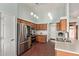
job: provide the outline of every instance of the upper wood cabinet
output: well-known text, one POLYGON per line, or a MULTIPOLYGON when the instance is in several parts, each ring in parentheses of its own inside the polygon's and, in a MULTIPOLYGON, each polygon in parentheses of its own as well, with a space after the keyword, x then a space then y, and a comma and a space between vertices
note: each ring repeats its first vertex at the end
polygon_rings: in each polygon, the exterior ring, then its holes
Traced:
POLYGON ((56 23, 56 26, 57 30, 60 30, 60 23, 58 23, 60 22, 56 23))
POLYGON ((35 28, 34 25, 34 23, 28 21, 22 20, 24 19, 17 18, 17 22, 22 23, 24 24, 35 28))
POLYGON ((21 21, 21 19, 17 18, 17 22, 20 23, 21 21))
POLYGON ((32 27, 33 28, 37 30, 47 30, 47 24, 35 24, 31 22, 23 20, 23 19, 18 18, 17 21, 18 22, 23 23, 27 25, 32 27))
POLYGON ((57 23, 57 30, 62 31, 66 31, 67 29, 67 19, 63 19, 62 21, 61 19, 59 23, 57 23))
POLYGON ((60 23, 60 27, 61 31, 66 31, 67 29, 67 20, 65 19, 63 20, 61 20, 60 23))
POLYGON ((47 24, 36 24, 36 30, 47 30, 47 24))
POLYGON ((33 29, 36 29, 36 24, 33 23, 32 26, 33 29))

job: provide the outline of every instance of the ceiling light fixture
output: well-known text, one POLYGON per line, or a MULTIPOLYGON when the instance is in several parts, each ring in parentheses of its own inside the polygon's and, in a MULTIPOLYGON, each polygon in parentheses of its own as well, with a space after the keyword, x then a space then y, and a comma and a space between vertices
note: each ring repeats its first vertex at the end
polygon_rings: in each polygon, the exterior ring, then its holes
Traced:
POLYGON ((79 17, 79 16, 77 17, 78 19, 79 17))
POLYGON ((35 17, 37 20, 39 17, 37 15, 32 12, 31 11, 30 15, 35 17))
POLYGON ((52 13, 48 12, 48 17, 52 20, 53 19, 51 14, 52 13))
POLYGON ((32 12, 29 14, 34 15, 34 13, 32 12))
POLYGON ((40 17, 36 16, 37 19, 40 17))
POLYGON ((35 17, 36 17, 35 13, 34 16, 35 17))

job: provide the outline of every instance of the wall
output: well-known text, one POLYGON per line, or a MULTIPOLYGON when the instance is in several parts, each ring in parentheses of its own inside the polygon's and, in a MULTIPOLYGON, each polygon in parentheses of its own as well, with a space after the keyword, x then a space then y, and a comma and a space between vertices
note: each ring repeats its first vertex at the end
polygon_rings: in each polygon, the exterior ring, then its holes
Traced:
POLYGON ((14 15, 16 16, 17 14, 17 4, 15 3, 0 3, 0 11, 7 14, 14 15))
POLYGON ((47 30, 37 30, 36 33, 38 35, 47 35, 47 30))
POLYGON ((39 19, 34 22, 37 24, 44 24, 51 23, 53 21, 49 19, 39 19))

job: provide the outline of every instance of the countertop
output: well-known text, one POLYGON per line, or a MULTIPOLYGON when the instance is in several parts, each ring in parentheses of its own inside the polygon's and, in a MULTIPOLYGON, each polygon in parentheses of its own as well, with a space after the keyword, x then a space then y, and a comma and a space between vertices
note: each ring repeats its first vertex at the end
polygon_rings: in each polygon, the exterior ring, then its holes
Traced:
POLYGON ((71 42, 63 42, 52 40, 50 41, 55 43, 55 50, 63 51, 76 54, 79 54, 79 40, 76 40, 70 43, 71 42))

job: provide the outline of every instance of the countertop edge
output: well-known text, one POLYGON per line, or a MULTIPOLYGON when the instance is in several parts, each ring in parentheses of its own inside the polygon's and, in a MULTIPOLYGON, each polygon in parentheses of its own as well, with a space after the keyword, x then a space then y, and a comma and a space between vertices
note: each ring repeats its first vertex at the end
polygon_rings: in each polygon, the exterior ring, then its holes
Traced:
POLYGON ((79 55, 79 53, 67 50, 66 50, 55 48, 55 50, 57 50, 70 53, 77 54, 79 55))

